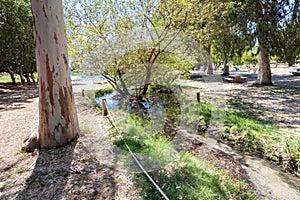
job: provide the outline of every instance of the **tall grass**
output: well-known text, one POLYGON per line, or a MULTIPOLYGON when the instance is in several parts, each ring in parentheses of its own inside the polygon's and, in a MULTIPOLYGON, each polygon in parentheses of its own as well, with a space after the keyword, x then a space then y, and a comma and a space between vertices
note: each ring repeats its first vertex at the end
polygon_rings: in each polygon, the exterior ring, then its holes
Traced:
MULTIPOLYGON (((150 121, 143 120, 131 114, 122 126, 124 140, 116 136, 114 144, 125 151, 122 152, 126 154, 127 150, 125 142, 140 160, 143 165, 150 173, 150 174, 170 199, 185 199, 189 200, 196 199, 257 199, 255 194, 247 184, 243 182, 235 180, 231 177, 229 173, 214 167, 212 163, 186 152, 178 153, 171 144, 171 142, 165 135, 162 130, 157 129, 156 125, 150 121)), ((135 185, 140 189, 140 193, 143 199, 163 199, 158 192, 142 173, 134 173, 132 179, 135 185)), ((207 115, 209 115, 209 109, 205 109, 207 115)), ((127 167, 133 167, 133 165, 127 163, 127 167)), ((128 159, 127 162, 133 162, 128 159)))
MULTIPOLYGON (((255 152, 261 154, 268 159, 276 162, 280 166, 284 167, 286 170, 296 174, 300 172, 300 137, 296 135, 293 135, 285 133, 274 126, 253 118, 244 115, 233 111, 227 111, 225 119, 225 128, 219 138, 228 141, 238 146, 244 150, 255 152)), ((206 103, 201 103, 197 106, 199 106, 201 111, 200 113, 208 123, 211 118, 211 105, 206 103)))

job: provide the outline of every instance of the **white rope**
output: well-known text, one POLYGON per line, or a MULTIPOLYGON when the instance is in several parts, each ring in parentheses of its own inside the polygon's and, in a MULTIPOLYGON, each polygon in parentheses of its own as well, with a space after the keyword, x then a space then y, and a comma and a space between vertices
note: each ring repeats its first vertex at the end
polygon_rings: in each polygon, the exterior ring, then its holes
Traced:
POLYGON ((113 118, 110 113, 109 109, 107 107, 106 101, 103 101, 107 109, 108 114, 107 116, 109 120, 115 129, 127 148, 129 152, 135 161, 136 163, 143 172, 147 177, 150 181, 160 193, 166 200, 170 200, 169 199, 159 186, 152 178, 145 169, 134 154, 131 150, 130 148, 124 139, 124 138, 120 131, 115 123, 114 119, 113 118))

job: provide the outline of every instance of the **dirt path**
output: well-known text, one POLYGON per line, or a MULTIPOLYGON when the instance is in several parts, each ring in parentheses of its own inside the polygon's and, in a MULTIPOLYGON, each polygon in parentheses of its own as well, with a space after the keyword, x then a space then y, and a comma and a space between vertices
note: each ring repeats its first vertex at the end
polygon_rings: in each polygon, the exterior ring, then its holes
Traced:
MULTIPOLYGON (((36 132, 38 127, 38 107, 37 88, 32 86, 24 88, 0 84, 0 153, 0 199, 6 200, 15 199, 21 200, 36 199, 85 199, 88 197, 94 199, 130 199, 134 200, 139 198, 131 181, 127 176, 125 172, 117 171, 110 165, 103 161, 98 155, 106 156, 101 152, 103 145, 98 145, 99 139, 108 137, 110 127, 105 118, 94 112, 95 110, 88 105, 87 99, 81 96, 81 92, 82 88, 74 88, 78 116, 82 131, 81 137, 75 142, 68 146, 52 150, 42 150, 27 154, 23 154, 19 152, 21 146, 23 141, 30 132, 36 132)), ((93 89, 90 85, 85 87, 86 90, 93 89)))
MULTIPOLYGON (((115 170, 109 162, 115 154, 112 149, 109 132, 110 127, 105 118, 96 114, 81 95, 83 88, 86 92, 101 87, 90 82, 75 83, 74 88, 80 124, 83 133, 78 142, 68 147, 55 150, 36 152, 29 154, 21 154, 17 151, 28 133, 37 131, 38 123, 38 107, 37 88, 32 86, 25 88, 19 87, 15 88, 8 85, 0 85, 0 199, 28 199, 52 197, 52 199, 79 199, 92 196, 96 199, 139 199, 138 192, 131 181, 124 172, 115 170)), ((300 123, 299 112, 300 98, 299 94, 300 78, 290 76, 288 68, 277 68, 274 73, 274 83, 286 89, 280 91, 277 86, 267 90, 263 88, 251 88, 250 84, 255 78, 249 78, 249 82, 245 84, 223 84, 219 85, 212 81, 210 87, 213 91, 204 94, 219 105, 223 105, 222 95, 236 96, 235 106, 242 109, 246 112, 256 109, 263 110, 258 117, 275 123, 284 129, 295 133, 299 132, 300 123), (267 100, 264 96, 273 96, 267 100)), ((194 151, 201 150, 203 156, 208 156, 208 159, 215 160, 220 167, 239 171, 246 171, 242 179, 249 179, 260 192, 262 199, 286 199, 291 200, 300 198, 296 179, 282 173, 275 167, 258 158, 238 152, 228 146, 217 143, 212 137, 206 141, 207 146, 212 146, 211 151, 203 153, 203 148, 199 150, 196 144, 194 151)), ((183 84, 200 88, 208 87, 197 82, 187 81, 183 84)))
POLYGON ((28 86, 24 88, 1 84, 0 87, 0 123, 0 146, 1 150, 0 159, 0 170, 9 166, 13 165, 17 160, 22 159, 22 156, 18 156, 18 150, 21 146, 23 141, 29 133, 37 131, 38 117, 38 92, 36 86, 28 86))
MULTIPOLYGON (((294 77, 289 74, 289 68, 278 68, 273 71, 274 83, 275 87, 251 87, 257 77, 247 74, 243 74, 249 77, 247 83, 243 84, 239 84, 223 83, 220 77, 204 77, 204 82, 182 80, 180 84, 196 88, 200 88, 188 91, 191 98, 196 98, 196 92, 200 92, 200 96, 217 107, 228 108, 232 108, 244 113, 256 111, 259 111, 256 117, 269 123, 272 123, 283 130, 289 131, 289 134, 299 134, 300 132, 300 82, 300 77, 294 77), (228 98, 234 101, 229 103, 225 100, 228 98)), ((299 179, 283 172, 275 166, 271 165, 263 159, 238 151, 227 145, 220 143, 214 138, 213 127, 208 131, 209 136, 203 143, 212 149, 222 152, 229 156, 246 171, 247 177, 259 192, 262 199, 281 199, 296 200, 300 199, 300 183, 299 179)), ((198 146, 198 153, 203 155, 203 149, 198 146)), ((205 154, 209 154, 210 150, 205 150, 205 154)), ((213 158, 217 160, 218 158, 213 158)))
POLYGON ((217 142, 213 137, 208 137, 205 143, 211 148, 219 150, 229 156, 233 158, 246 172, 249 179, 254 185, 262 199, 266 199, 270 200, 274 199, 291 200, 296 200, 300 199, 300 185, 299 178, 294 177, 279 170, 276 166, 269 163, 263 159, 256 156, 239 151, 228 145, 217 142))

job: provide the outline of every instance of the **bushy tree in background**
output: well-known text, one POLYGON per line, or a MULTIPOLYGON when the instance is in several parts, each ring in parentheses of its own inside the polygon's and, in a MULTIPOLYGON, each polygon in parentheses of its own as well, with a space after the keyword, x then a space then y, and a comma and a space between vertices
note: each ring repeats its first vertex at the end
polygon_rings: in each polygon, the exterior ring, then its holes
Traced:
POLYGON ((105 76, 115 89, 124 96, 131 96, 130 92, 127 88, 140 88, 140 95, 146 95, 150 82, 161 80, 174 80, 168 72, 173 71, 169 67, 178 67, 171 64, 173 58, 182 63, 186 60, 190 63, 194 63, 199 61, 199 57, 194 54, 202 55, 200 45, 195 45, 195 41, 189 39, 182 33, 180 29, 174 29, 175 25, 181 27, 185 22, 185 20, 178 20, 178 16, 182 16, 182 19, 186 18, 187 10, 184 10, 179 2, 158 1, 154 0, 146 1, 91 1, 86 0, 84 1, 70 1, 67 5, 67 11, 71 48, 75 51, 71 51, 71 60, 77 63, 83 67, 105 76))
POLYGON ((24 75, 28 82, 30 78, 34 81, 33 77, 33 73, 36 72, 35 59, 35 55, 33 43, 33 31, 32 20, 30 10, 30 5, 28 1, 4 0, 0 2, 0 72, 5 72, 9 73, 12 79, 13 83, 16 83, 14 74, 19 74, 23 85, 25 83, 23 77, 24 75))

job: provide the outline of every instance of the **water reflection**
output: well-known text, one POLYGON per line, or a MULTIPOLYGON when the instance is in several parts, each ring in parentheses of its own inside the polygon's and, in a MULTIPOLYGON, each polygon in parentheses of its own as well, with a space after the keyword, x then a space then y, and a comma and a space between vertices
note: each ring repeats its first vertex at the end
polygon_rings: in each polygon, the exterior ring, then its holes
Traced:
POLYGON ((145 120, 150 120, 157 125, 159 129, 164 131, 169 138, 173 138, 176 134, 176 129, 178 125, 178 115, 181 114, 180 105, 177 99, 176 94, 172 92, 164 93, 156 93, 150 94, 147 98, 143 98, 139 101, 137 97, 132 97, 128 99, 123 98, 118 95, 115 91, 114 93, 107 94, 96 99, 96 101, 101 108, 102 106, 102 99, 106 99, 107 106, 110 110, 119 109, 123 110, 127 112, 135 114, 139 116, 145 120))

